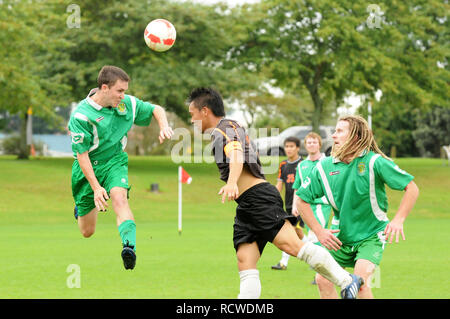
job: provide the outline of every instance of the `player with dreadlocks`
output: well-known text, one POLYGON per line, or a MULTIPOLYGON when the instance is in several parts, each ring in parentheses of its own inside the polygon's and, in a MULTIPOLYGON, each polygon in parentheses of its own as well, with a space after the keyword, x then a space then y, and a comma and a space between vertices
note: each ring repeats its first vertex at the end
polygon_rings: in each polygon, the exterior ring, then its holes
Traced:
MULTIPOLYGON (((392 243, 393 237, 398 243, 400 234, 404 241, 403 223, 414 205, 419 193, 418 187, 413 181, 413 176, 402 170, 380 150, 366 121, 361 116, 345 116, 338 120, 333 138, 334 142, 331 156, 323 159, 316 166, 308 179, 302 184, 297 193, 300 198, 297 202, 297 207, 303 219, 311 228, 317 236, 319 240, 330 252, 340 266, 354 268, 354 273, 365 280, 358 295, 359 298, 373 298, 370 282, 376 266, 380 264, 386 242, 392 243), (339 227, 333 240, 325 240, 325 230, 315 219, 309 203, 325 195, 334 210, 332 225, 339 227), (391 222, 387 217, 388 204, 385 189, 385 184, 395 190, 404 190, 405 192, 397 212, 391 222)), ((337 298, 337 294, 332 283, 319 274, 316 278, 321 298, 337 298)))

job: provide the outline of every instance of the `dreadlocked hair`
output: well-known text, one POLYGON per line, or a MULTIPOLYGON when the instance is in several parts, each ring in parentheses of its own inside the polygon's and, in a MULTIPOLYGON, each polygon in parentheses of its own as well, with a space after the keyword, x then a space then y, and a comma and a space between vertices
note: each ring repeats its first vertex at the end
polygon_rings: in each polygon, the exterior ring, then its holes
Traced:
POLYGON ((393 161, 383 153, 379 148, 376 142, 367 122, 363 117, 359 116, 348 115, 346 116, 340 117, 338 121, 347 121, 349 124, 349 136, 346 142, 342 146, 337 149, 333 146, 331 154, 334 158, 350 163, 355 158, 365 151, 372 151, 380 155, 389 160, 393 161))

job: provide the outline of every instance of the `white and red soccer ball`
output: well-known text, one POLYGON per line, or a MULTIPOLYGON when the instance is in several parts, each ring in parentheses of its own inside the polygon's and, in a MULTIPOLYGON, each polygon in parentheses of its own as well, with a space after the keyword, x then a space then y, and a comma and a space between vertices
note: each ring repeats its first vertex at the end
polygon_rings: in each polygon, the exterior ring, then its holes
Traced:
POLYGON ((164 19, 157 19, 150 22, 147 26, 144 32, 144 38, 146 43, 149 48, 155 51, 159 52, 163 52, 169 50, 173 45, 175 41, 176 37, 176 32, 175 28, 172 23, 164 19))

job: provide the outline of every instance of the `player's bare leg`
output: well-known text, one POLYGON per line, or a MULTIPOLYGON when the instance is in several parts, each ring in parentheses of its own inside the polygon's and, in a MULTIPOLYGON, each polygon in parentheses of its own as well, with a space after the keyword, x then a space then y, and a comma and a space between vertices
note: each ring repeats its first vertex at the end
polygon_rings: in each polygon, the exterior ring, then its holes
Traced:
POLYGON ((377 266, 368 260, 362 259, 358 259, 355 264, 354 270, 354 274, 358 275, 364 279, 365 284, 361 286, 361 288, 358 295, 358 298, 363 299, 373 299, 374 297, 372 293, 370 285, 371 279, 376 267, 377 266))
POLYGON ((276 247, 290 255, 296 257, 300 250, 304 244, 299 238, 295 229, 287 220, 284 224, 273 241, 273 243, 276 247))
POLYGON ((115 212, 117 225, 118 226, 127 220, 133 220, 134 222, 134 217, 129 206, 127 195, 127 189, 120 187, 113 187, 110 191, 110 195, 114 212, 115 212))
POLYGON ((338 299, 338 294, 335 287, 333 283, 319 274, 316 274, 316 275, 315 279, 318 287, 319 293, 321 299, 338 299))
POLYGON ((261 287, 258 270, 256 268, 257 263, 260 258, 259 250, 256 241, 252 243, 243 243, 239 245, 236 253, 237 257, 238 266, 240 279, 240 292, 237 299, 259 299, 261 292, 261 287))
POLYGON ((83 236, 84 237, 88 238, 92 236, 93 235, 95 231, 98 213, 98 210, 99 209, 95 208, 92 210, 87 214, 83 216, 78 216, 77 220, 80 231, 83 236))

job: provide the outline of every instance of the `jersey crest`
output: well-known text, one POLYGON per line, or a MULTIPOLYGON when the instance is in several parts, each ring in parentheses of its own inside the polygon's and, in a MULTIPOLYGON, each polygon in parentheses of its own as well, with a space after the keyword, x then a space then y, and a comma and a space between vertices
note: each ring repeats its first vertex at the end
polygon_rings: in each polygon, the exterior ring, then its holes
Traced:
POLYGON ((362 174, 363 176, 366 170, 366 166, 364 162, 360 162, 357 166, 358 171, 358 175, 362 176, 362 174))
POLYGON ((117 109, 120 115, 121 114, 125 114, 127 110, 126 107, 125 103, 123 102, 121 102, 117 107, 117 109))

